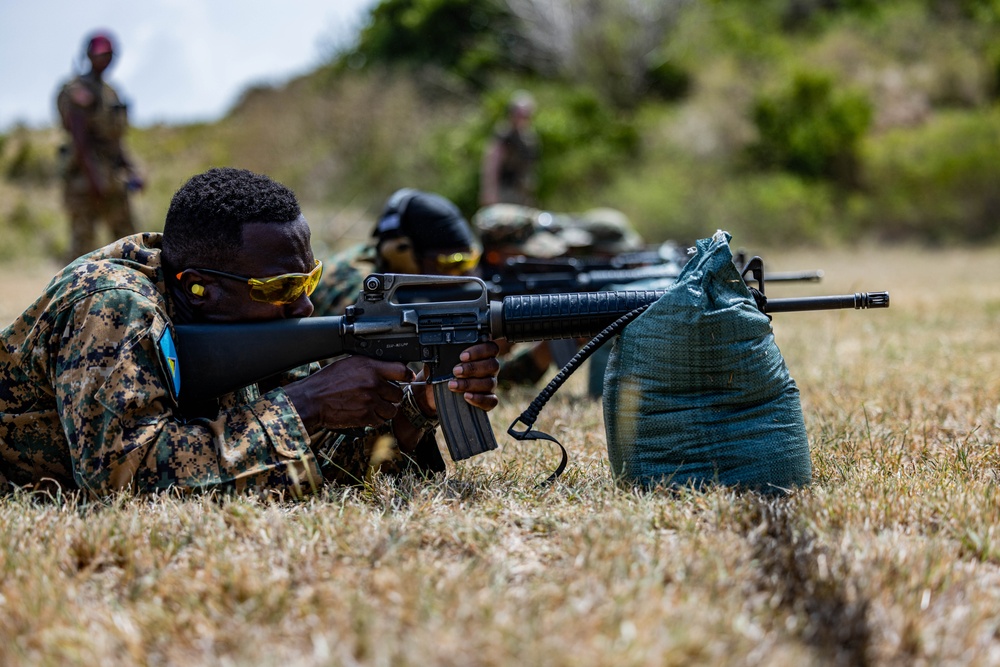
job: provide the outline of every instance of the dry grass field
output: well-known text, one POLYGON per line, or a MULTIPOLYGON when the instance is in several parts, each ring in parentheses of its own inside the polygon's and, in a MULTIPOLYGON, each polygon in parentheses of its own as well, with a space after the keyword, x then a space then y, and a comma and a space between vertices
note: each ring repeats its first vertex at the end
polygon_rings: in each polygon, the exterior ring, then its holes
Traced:
MULTIPOLYGON (((1000 251, 898 249, 764 254, 771 270, 824 269, 819 285, 772 285, 771 296, 890 290, 891 309, 774 315, 775 337, 800 388, 813 457, 814 483, 780 500, 728 490, 648 492, 618 488, 610 481, 601 406, 585 397, 584 378, 573 377, 542 413, 537 426, 559 437, 570 451, 570 466, 557 484, 543 489, 536 485, 558 460, 552 449, 511 442, 504 430, 534 396, 525 390, 507 394, 492 418, 502 449, 453 467, 441 480, 378 479, 364 489, 333 488, 306 503, 270 504, 248 498, 116 498, 103 503, 15 495, 0 502, 0 663, 7 665, 616 665, 1000 665, 1000 344, 1000 251)), ((5 324, 32 299, 55 267, 0 266, 0 324, 5 324)))

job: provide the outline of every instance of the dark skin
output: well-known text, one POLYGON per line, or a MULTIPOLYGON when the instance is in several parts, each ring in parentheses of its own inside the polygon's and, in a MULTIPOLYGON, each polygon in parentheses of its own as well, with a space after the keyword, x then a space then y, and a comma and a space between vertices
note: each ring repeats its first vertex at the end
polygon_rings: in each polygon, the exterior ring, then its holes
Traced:
MULTIPOLYGON (((377 425, 395 416, 404 393, 399 384, 424 380, 425 370, 416 375, 403 363, 348 356, 329 365, 305 379, 285 385, 284 389, 310 434, 323 428, 338 429, 377 425)), ((305 294, 293 303, 278 305, 253 301, 249 296, 249 287, 244 283, 190 268, 180 274, 180 292, 202 322, 242 322, 309 317, 313 311, 313 305, 305 294), (190 291, 196 283, 205 290, 199 295, 190 291)), ((301 215, 297 220, 280 224, 249 223, 244 226, 242 248, 226 271, 236 274, 263 278, 288 273, 308 273, 314 265, 308 222, 301 215)), ((461 355, 461 363, 454 368, 455 378, 449 382, 450 390, 463 394, 466 401, 485 410, 492 410, 499 403, 495 394, 498 346, 491 341, 470 346, 461 355)), ((415 447, 420 434, 406 419, 394 424, 396 438, 403 452, 415 447)), ((420 408, 428 417, 437 415, 430 384, 414 394, 420 408)))

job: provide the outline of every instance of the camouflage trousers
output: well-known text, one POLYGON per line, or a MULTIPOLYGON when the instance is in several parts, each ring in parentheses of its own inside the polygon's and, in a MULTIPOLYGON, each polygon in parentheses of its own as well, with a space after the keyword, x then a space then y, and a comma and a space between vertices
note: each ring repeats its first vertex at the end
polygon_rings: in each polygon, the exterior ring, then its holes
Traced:
POLYGON ((67 257, 70 261, 97 248, 96 232, 98 221, 103 220, 107 225, 114 239, 120 239, 136 232, 126 187, 123 180, 115 178, 110 179, 109 190, 104 197, 96 197, 91 190, 88 180, 83 173, 68 174, 64 182, 64 204, 70 219, 70 243, 67 257))

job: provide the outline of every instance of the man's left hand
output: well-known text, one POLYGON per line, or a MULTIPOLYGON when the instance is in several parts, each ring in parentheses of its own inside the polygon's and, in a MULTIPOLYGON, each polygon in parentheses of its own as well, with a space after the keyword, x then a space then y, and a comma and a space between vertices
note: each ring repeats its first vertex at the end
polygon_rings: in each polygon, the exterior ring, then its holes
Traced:
MULTIPOLYGON (((462 393, 466 401, 472 405, 488 411, 496 407, 499 401, 495 393, 500 364, 497 358, 499 347, 493 340, 471 346, 463 351, 460 356, 460 363, 454 367, 453 372, 455 377, 449 381, 449 389, 456 393, 462 393)), ((424 396, 428 414, 436 413, 432 387, 428 384, 424 396)))

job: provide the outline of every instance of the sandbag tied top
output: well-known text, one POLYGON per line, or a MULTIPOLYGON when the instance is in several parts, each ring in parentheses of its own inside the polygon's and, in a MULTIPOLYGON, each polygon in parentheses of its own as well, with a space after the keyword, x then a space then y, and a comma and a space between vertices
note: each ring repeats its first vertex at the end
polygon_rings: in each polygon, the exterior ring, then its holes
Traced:
POLYGON ((729 234, 721 231, 697 243, 696 252, 666 294, 621 333, 612 350, 605 375, 604 407, 609 457, 614 477, 621 482, 646 486, 718 483, 778 493, 811 480, 811 463, 798 390, 777 347, 768 317, 760 312, 732 260, 729 234))

